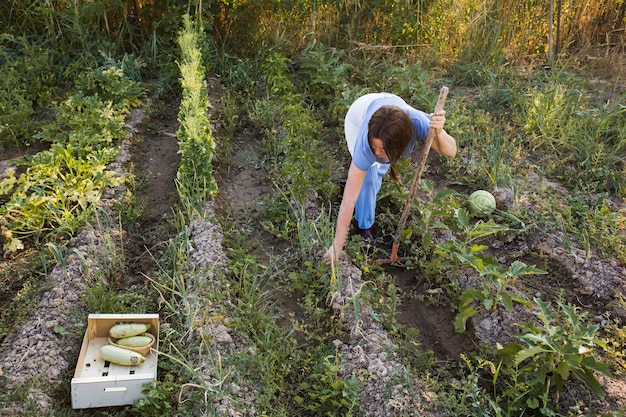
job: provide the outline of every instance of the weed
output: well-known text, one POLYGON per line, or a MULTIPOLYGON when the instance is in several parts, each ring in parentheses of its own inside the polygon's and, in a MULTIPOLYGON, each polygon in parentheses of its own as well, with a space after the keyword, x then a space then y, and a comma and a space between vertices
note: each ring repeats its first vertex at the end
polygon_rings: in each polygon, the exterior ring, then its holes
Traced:
MULTIPOLYGON (((305 381, 299 384, 294 401, 305 409, 316 414, 321 413, 327 416, 354 416, 358 408, 358 394, 359 384, 355 376, 348 379, 342 379, 339 375, 341 371, 340 358, 340 352, 336 352, 322 357, 314 365, 305 381)), ((319 351, 320 355, 324 352, 323 347, 319 351)))
POLYGON ((504 267, 498 264, 491 259, 479 256, 470 255, 466 260, 467 264, 472 266, 479 273, 484 280, 480 289, 470 288, 464 290, 460 297, 458 308, 459 312, 455 319, 455 329, 460 332, 465 331, 467 320, 480 310, 493 311, 501 304, 507 311, 511 311, 515 302, 530 307, 530 302, 525 299, 523 295, 507 291, 515 282, 517 278, 524 275, 539 274, 546 274, 546 272, 534 267, 528 266, 523 262, 516 260, 508 267, 504 267))
POLYGON ((417 372, 427 372, 437 365, 433 350, 425 350, 419 341, 420 339, 419 330, 414 328, 407 328, 396 353, 406 366, 413 369, 417 372))
POLYGON ((445 416, 456 416, 481 417, 510 415, 504 414, 502 409, 495 399, 491 398, 489 394, 484 391, 481 379, 483 370, 488 370, 494 375, 497 373, 496 366, 490 361, 480 358, 470 358, 463 354, 461 355, 462 363, 468 371, 459 379, 453 378, 446 390, 440 392, 440 401, 446 406, 445 416))
MULTIPOLYGON (((616 369, 616 373, 621 374, 626 371, 626 329, 624 326, 623 320, 615 317, 611 318, 610 313, 607 317, 607 323, 604 327, 606 334, 606 340, 607 346, 606 348, 607 356, 616 369)), ((626 309, 626 298, 619 290, 614 301, 613 300, 612 306, 617 308, 626 309)))
POLYGON ((172 411, 173 407, 172 402, 172 398, 180 388, 180 384, 173 380, 172 374, 168 374, 161 380, 156 381, 143 390, 145 397, 133 405, 133 413, 138 416, 142 416, 151 417, 157 415, 169 415, 172 411))
POLYGON ((623 375, 626 371, 626 328, 620 320, 616 318, 612 318, 605 326, 606 336, 606 351, 607 357, 611 364, 613 364, 617 374, 623 375))
POLYGON ((513 342, 498 349, 496 353, 503 361, 504 367, 502 372, 514 378, 516 384, 520 384, 520 391, 527 399, 526 404, 528 408, 545 410, 549 407, 553 392, 560 393, 564 388, 564 384, 572 375, 578 378, 594 394, 604 397, 604 392, 594 374, 595 372, 610 376, 607 366, 595 359, 593 349, 599 347, 606 349, 606 342, 596 336, 600 326, 594 324, 586 325, 583 320, 584 314, 580 315, 576 307, 557 301, 557 309, 551 308, 551 304, 535 297, 534 301, 538 308, 535 313, 540 322, 539 326, 533 322, 518 324, 525 333, 516 336, 521 343, 513 342))
POLYGON ((563 178, 571 188, 580 187, 587 190, 606 191, 616 194, 620 192, 620 170, 615 168, 621 164, 615 160, 623 153, 622 144, 623 126, 613 124, 617 113, 624 113, 622 108, 592 109, 579 88, 580 84, 575 78, 564 73, 557 73, 549 82, 548 88, 532 91, 522 105, 519 123, 529 138, 531 150, 541 150, 546 160, 542 163, 550 168, 547 174, 563 178))
POLYGON ((297 74, 302 76, 303 85, 306 89, 306 93, 312 102, 313 106, 326 108, 337 102, 347 85, 346 78, 350 66, 341 60, 346 52, 328 47, 321 43, 314 40, 303 52, 302 60, 297 64, 297 74))
POLYGON ((2 291, 2 296, 12 300, 0 312, 0 337, 4 337, 16 331, 24 322, 40 301, 42 295, 50 289, 51 282, 46 279, 48 266, 55 264, 47 251, 34 252, 29 250, 24 256, 23 260, 9 266, 5 264, 0 271, 0 279, 2 291))

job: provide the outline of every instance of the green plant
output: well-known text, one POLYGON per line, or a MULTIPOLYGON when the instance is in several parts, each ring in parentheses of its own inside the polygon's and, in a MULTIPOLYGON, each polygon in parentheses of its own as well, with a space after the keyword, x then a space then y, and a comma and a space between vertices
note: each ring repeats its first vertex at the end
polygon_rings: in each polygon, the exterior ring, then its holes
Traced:
MULTIPOLYGON (((616 365, 617 373, 621 374, 626 371, 626 329, 622 320, 618 318, 611 318, 610 315, 606 319, 610 319, 605 326, 607 347, 606 349, 608 358, 616 365)), ((626 297, 618 290, 615 300, 611 303, 614 307, 626 309, 626 297)))
POLYGON ((202 201, 207 197, 217 193, 217 184, 213 175, 212 161, 214 154, 215 143, 212 135, 212 131, 206 110, 208 105, 208 95, 201 52, 198 46, 202 35, 198 25, 194 25, 189 16, 185 16, 185 26, 177 39, 181 50, 182 60, 180 64, 181 82, 183 90, 181 103, 179 109, 179 120, 180 124, 177 134, 180 149, 181 159, 177 174, 177 181, 181 197, 190 199, 192 203, 202 201))
MULTIPOLYGON (((481 380, 482 376, 482 372, 486 369, 496 376, 497 369, 494 363, 482 358, 478 357, 471 359, 466 354, 461 354, 462 364, 464 367, 462 376, 458 379, 452 378, 445 390, 440 390, 439 399, 444 406, 444 416, 483 417, 498 417, 507 415, 498 403, 497 398, 492 398, 489 393, 485 391, 484 386, 481 380)), ((494 382, 498 378, 494 376, 494 382)))
POLYGON ((3 148, 27 143, 27 138, 35 131, 35 125, 32 120, 33 108, 32 102, 25 97, 25 91, 19 84, 15 75, 0 67, 0 146, 3 148))
POLYGON ((557 300, 558 309, 552 308, 551 304, 535 297, 534 301, 538 308, 535 314, 540 321, 539 326, 533 322, 518 324, 524 332, 516 336, 521 343, 512 342, 503 347, 499 347, 496 353, 503 361, 504 367, 502 372, 516 377, 516 382, 526 387, 521 391, 526 399, 526 406, 531 409, 537 409, 545 415, 551 415, 548 408, 553 390, 558 394, 564 389, 564 384, 572 375, 579 379, 594 394, 604 397, 604 392, 594 374, 598 372, 610 377, 607 365, 596 360, 593 353, 596 347, 606 348, 606 342, 597 336, 599 326, 595 324, 584 324, 584 314, 580 314, 576 307, 557 300))
POLYGON ((132 408, 135 415, 140 416, 152 417, 162 415, 170 415, 174 407, 172 399, 180 388, 180 384, 173 380, 173 374, 167 374, 162 380, 158 380, 153 384, 147 385, 143 391, 145 398, 139 400, 132 408))
MULTIPOLYGON (((461 207, 443 208, 423 210, 422 217, 427 225, 433 220, 432 227, 452 231, 455 237, 435 245, 433 249, 433 258, 427 265, 427 271, 451 269, 456 279, 461 267, 474 264, 479 266, 481 261, 488 260, 479 253, 483 251, 488 247, 479 243, 483 239, 510 230, 508 226, 497 224, 492 217, 486 221, 480 220, 473 222, 467 210, 461 207), (434 216, 443 216, 442 220, 433 219, 434 216)), ((423 245, 427 248, 431 247, 432 233, 428 230, 422 234, 423 245)))
MULTIPOLYGON (((112 101, 105 103, 96 94, 92 96, 79 92, 71 95, 59 105, 55 121, 45 126, 38 136, 42 139, 53 143, 50 149, 40 152, 22 163, 28 167, 27 174, 16 178, 11 171, 0 184, 0 192, 6 201, 0 208, 4 221, 0 227, 5 238, 4 253, 14 253, 23 250, 26 238, 46 239, 53 242, 68 238, 90 219, 106 186, 121 184, 122 179, 106 169, 106 165, 114 159, 118 151, 116 145, 129 134, 124 127, 124 116, 129 110, 128 106, 121 106, 118 110, 112 101)), ((136 104, 132 94, 137 94, 140 90, 130 89, 127 96, 122 95, 129 85, 120 71, 113 71, 100 81, 101 88, 109 88, 119 92, 114 98, 136 104), (122 85, 122 91, 116 85, 122 85)))
POLYGON ((607 191, 613 194, 621 194, 623 181, 622 161, 624 156, 624 139, 626 130, 623 120, 624 109, 617 106, 594 107, 583 93, 580 80, 564 71, 559 71, 549 79, 547 87, 533 90, 520 105, 522 110, 518 114, 518 123, 529 140, 532 151, 540 151, 535 153, 545 167, 548 175, 555 176, 564 180, 565 186, 571 189, 578 188, 595 191, 607 191))
POLYGON ((110 283, 103 281, 92 284, 81 296, 82 301, 86 303, 88 311, 95 313, 110 314, 127 314, 132 313, 143 314, 153 305, 150 296, 142 293, 141 289, 135 286, 125 289, 128 291, 120 292, 118 286, 114 283, 110 283))
POLYGON ((521 294, 505 291, 511 287, 519 276, 534 274, 546 274, 546 272, 534 267, 528 266, 523 262, 517 260, 507 267, 503 267, 491 258, 474 254, 464 255, 464 265, 468 265, 475 269, 483 279, 481 289, 471 288, 465 289, 460 297, 458 308, 459 312, 455 318, 455 329, 459 332, 465 332, 467 320, 481 310, 493 311, 501 304, 507 311, 511 311, 515 302, 529 307, 532 305, 521 294))
POLYGON ((341 94, 347 86, 346 78, 349 69, 349 65, 341 60, 346 52, 329 48, 315 39, 302 53, 302 59, 297 65, 297 74, 302 76, 301 80, 309 98, 311 99, 313 105, 317 107, 327 107, 341 98, 341 94))
POLYGON ((614 318, 605 325, 606 334, 606 350, 608 359, 615 365, 617 374, 622 374, 626 373, 626 329, 619 319, 614 318))
POLYGON ((11 35, 7 32, 0 34, 0 147, 27 145, 31 144, 31 139, 41 122, 35 113, 37 108, 45 105, 57 87, 52 56, 52 50, 45 48, 26 37, 11 35))
POLYGON ((28 318, 31 312, 40 303, 42 295, 50 289, 50 281, 45 279, 50 265, 54 264, 55 259, 50 259, 52 255, 48 251, 32 252, 28 251, 23 257, 23 262, 18 262, 5 265, 0 269, 0 280, 3 296, 11 300, 0 312, 0 337, 4 337, 18 330, 28 318))
POLYGON ((341 378, 340 373, 343 367, 339 364, 340 354, 337 350, 334 355, 327 355, 314 365, 312 371, 304 382, 300 383, 297 389, 298 393, 294 398, 295 402, 316 415, 351 417, 358 409, 358 394, 359 384, 355 376, 348 379, 341 378))
POLYGON ((297 268, 289 273, 284 286, 286 291, 290 293, 302 294, 298 299, 298 305, 304 313, 306 320, 295 323, 298 329, 305 334, 309 339, 321 342, 325 341, 328 334, 333 334, 342 330, 337 327, 336 320, 329 320, 326 302, 330 294, 340 287, 342 277, 337 273, 334 280, 328 266, 322 262, 306 260, 297 268), (320 277, 330 277, 327 279, 320 279, 320 277))
POLYGON ((76 81, 76 87, 84 94, 88 96, 97 96, 104 102, 111 102, 115 110, 124 112, 128 112, 132 108, 141 106, 141 98, 145 92, 145 86, 129 77, 122 68, 116 67, 116 63, 112 62, 110 67, 99 70, 85 72, 80 74, 76 81))
POLYGON ((182 231, 179 235, 177 239, 171 243, 168 249, 168 257, 169 264, 165 264, 157 263, 159 270, 159 276, 156 278, 145 276, 160 296, 161 302, 170 310, 180 326, 185 330, 181 333, 184 333, 189 341, 193 336, 195 316, 200 304, 197 294, 190 288, 189 284, 193 277, 192 272, 186 270, 184 266, 188 258, 190 244, 186 231, 182 231))
POLYGON ((626 245, 623 244, 623 237, 626 233, 626 212, 622 210, 620 211, 615 211, 610 208, 606 201, 598 206, 591 209, 584 218, 583 226, 585 234, 597 250, 606 256, 614 256, 624 262, 626 262, 626 245))

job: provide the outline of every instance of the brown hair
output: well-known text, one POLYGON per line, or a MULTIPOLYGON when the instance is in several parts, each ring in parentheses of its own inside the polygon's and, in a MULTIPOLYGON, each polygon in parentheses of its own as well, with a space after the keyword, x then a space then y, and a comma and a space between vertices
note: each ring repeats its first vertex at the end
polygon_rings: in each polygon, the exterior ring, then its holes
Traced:
POLYGON ((371 148, 371 140, 376 137, 382 141, 385 152, 390 159, 392 179, 400 185, 400 177, 398 173, 396 164, 406 149, 413 135, 413 126, 411 121, 406 112, 396 106, 383 106, 375 111, 370 120, 368 126, 368 142, 371 148))

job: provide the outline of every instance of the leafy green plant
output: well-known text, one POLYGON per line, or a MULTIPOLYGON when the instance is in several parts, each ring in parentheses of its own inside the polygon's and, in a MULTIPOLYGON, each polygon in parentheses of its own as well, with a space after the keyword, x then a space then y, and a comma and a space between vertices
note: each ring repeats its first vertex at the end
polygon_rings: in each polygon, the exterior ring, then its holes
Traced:
MULTIPOLYGON (((457 278, 461 267, 473 264, 479 265, 480 261, 488 259, 479 254, 488 247, 479 242, 483 239, 510 230, 508 226, 498 224, 491 218, 486 221, 480 220, 473 222, 469 213, 465 208, 448 205, 423 211, 422 215, 423 221, 434 229, 446 229, 453 233, 454 237, 443 242, 436 244, 433 249, 433 258, 426 267, 428 271, 450 269, 457 278)), ((432 247, 432 233, 428 230, 422 234, 423 245, 427 248, 432 247)), ((442 201, 439 197, 436 201, 442 201)))
MULTIPOLYGON (((104 168, 118 154, 117 143, 129 135, 124 126, 124 116, 129 108, 122 105, 118 111, 112 102, 103 103, 97 95, 89 96, 80 91, 68 97, 59 107, 55 122, 46 125, 39 135, 41 139, 52 142, 50 149, 38 153, 22 163, 29 167, 27 174, 16 178, 10 173, 0 184, 0 190, 6 201, 0 208, 4 221, 0 227, 5 238, 4 253, 14 253, 24 249, 24 238, 39 237, 50 240, 68 238, 91 217, 105 187, 121 183, 122 179, 104 168)), ((112 84, 121 83, 127 87, 123 74, 116 71, 103 79, 112 84)), ((136 93, 140 90, 131 89, 130 93, 136 93)), ((136 103, 128 95, 129 102, 136 103)), ((111 89, 119 91, 111 85, 111 89)))
POLYGON ((141 106, 141 97, 145 92, 145 88, 142 84, 131 79, 125 74, 123 69, 116 67, 114 62, 110 67, 100 70, 91 71, 80 74, 76 81, 76 87, 86 95, 99 97, 103 102, 111 102, 116 110, 126 112, 132 108, 141 106))
MULTIPOLYGON (((484 417, 493 416, 499 417, 505 415, 504 411, 498 403, 498 398, 492 398, 489 392, 486 392, 483 382, 481 381, 482 373, 485 369, 496 375, 497 369, 494 363, 479 357, 471 358, 464 354, 461 354, 461 358, 463 367, 463 373, 460 379, 452 378, 445 390, 441 390, 439 394, 439 398, 444 407, 443 415, 448 416, 484 417)), ((498 378, 495 376, 494 381, 498 378)))
POLYGON ((36 129, 41 123, 35 115, 35 109, 46 104, 55 89, 56 76, 51 69, 54 65, 51 57, 52 51, 30 41, 27 37, 13 36, 8 33, 1 33, 0 38, 0 147, 6 147, 18 145, 29 145, 36 129))
POLYGON ((297 65, 297 73, 302 76, 303 85, 307 91, 307 95, 312 101, 314 106, 327 107, 341 98, 341 94, 347 86, 346 78, 350 66, 342 60, 345 52, 341 50, 336 50, 333 48, 329 48, 315 39, 302 53, 302 59, 297 65))
POLYGON ((298 386, 298 393, 294 398, 295 402, 316 415, 335 416, 349 417, 354 416, 358 406, 358 393, 359 385, 357 379, 353 376, 348 379, 342 379, 339 375, 341 368, 339 361, 339 351, 334 354, 323 357, 321 361, 317 362, 305 381, 298 386))
POLYGON ((285 98, 290 103, 296 102, 302 97, 296 93, 296 89, 288 74, 288 67, 292 61, 283 53, 274 50, 267 53, 261 64, 261 72, 267 84, 266 93, 266 100, 276 96, 285 98))
POLYGON ((179 118, 180 126, 177 133, 179 143, 181 158, 177 175, 177 180, 181 196, 195 202, 203 201, 206 197, 217 193, 217 184, 213 175, 212 161, 214 154, 215 143, 212 134, 211 126, 206 111, 208 104, 208 96, 203 64, 202 55, 198 45, 202 35, 198 25, 194 25, 189 16, 185 16, 185 26, 178 38, 182 59, 180 66, 183 94, 179 110, 179 118))
MULTIPOLYGON (((462 268, 473 268, 482 279, 481 288, 466 288, 459 296, 458 313, 455 320, 455 329, 459 332, 465 332, 467 320, 481 310, 493 311, 500 305, 511 311, 514 302, 529 306, 529 302, 520 295, 507 290, 519 276, 534 274, 544 274, 545 272, 516 260, 509 266, 503 266, 497 261, 484 253, 487 246, 481 243, 486 238, 512 230, 507 226, 496 223, 493 218, 475 221, 467 210, 455 200, 456 192, 449 190, 441 190, 431 202, 423 207, 420 220, 423 225, 421 233, 421 250, 425 251, 428 257, 420 260, 428 273, 449 276, 446 272, 451 272, 455 278, 454 291, 461 285, 458 281, 462 268), (442 242, 433 245, 432 237, 437 228, 448 232, 452 235, 442 242)), ((409 238, 412 231, 409 230, 406 237, 409 238)))
POLYGON ((606 349, 606 342, 597 336, 599 326, 595 324, 584 324, 584 314, 579 314, 577 307, 557 301, 558 309, 554 309, 549 303, 535 297, 534 301, 538 308, 535 314, 541 323, 530 322, 518 324, 524 332, 516 336, 521 343, 512 342, 496 351, 505 366, 502 372, 516 375, 517 382, 525 387, 522 391, 526 399, 526 405, 531 409, 539 409, 545 415, 550 415, 548 407, 553 390, 559 393, 564 389, 565 382, 574 375, 594 394, 604 397, 604 392, 595 376, 595 372, 610 376, 607 366, 594 358, 594 349, 598 347, 606 349))
POLYGON ((458 309, 459 312, 455 318, 455 330, 459 332, 465 332, 467 320, 474 315, 483 310, 490 311, 495 311, 498 305, 502 305, 507 311, 512 311, 514 302, 530 307, 531 303, 520 294, 507 291, 517 278, 524 275, 539 274, 546 274, 546 272, 531 266, 527 266, 524 262, 516 260, 509 267, 503 267, 491 258, 472 254, 464 256, 464 264, 473 267, 483 279, 481 288, 468 288, 464 290, 460 297, 458 309))
POLYGON ((153 384, 147 385, 143 391, 145 398, 139 400, 133 407, 133 413, 138 416, 144 416, 149 417, 170 415, 174 407, 173 402, 173 398, 180 389, 180 384, 173 380, 173 374, 167 374, 162 380, 158 380, 153 384))

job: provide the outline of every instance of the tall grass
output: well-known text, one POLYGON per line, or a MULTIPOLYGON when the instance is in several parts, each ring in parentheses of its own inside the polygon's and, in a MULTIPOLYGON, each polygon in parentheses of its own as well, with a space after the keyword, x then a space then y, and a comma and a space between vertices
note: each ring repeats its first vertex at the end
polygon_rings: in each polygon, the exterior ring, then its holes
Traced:
POLYGON ((626 124, 625 111, 619 104, 609 105, 590 101, 585 94, 585 89, 580 79, 575 76, 564 73, 548 78, 546 85, 536 87, 521 99, 521 110, 518 120, 532 158, 546 168, 546 174, 563 179, 566 186, 594 192, 607 192, 614 195, 624 195, 625 170, 623 161, 626 156, 626 124))

